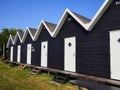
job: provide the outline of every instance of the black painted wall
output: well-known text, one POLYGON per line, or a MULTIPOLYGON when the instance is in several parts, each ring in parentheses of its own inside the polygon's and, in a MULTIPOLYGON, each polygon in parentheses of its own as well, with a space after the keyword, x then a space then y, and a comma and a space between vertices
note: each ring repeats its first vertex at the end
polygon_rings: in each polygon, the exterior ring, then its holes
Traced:
POLYGON ((109 31, 112 30, 120 29, 120 5, 116 5, 114 0, 113 3, 111 5, 98 22, 92 30, 93 31, 87 32, 73 19, 71 20, 73 21, 66 21, 60 31, 58 35, 55 40, 55 55, 54 64, 57 69, 65 70, 64 69, 64 38, 69 37, 76 36, 76 48, 77 46, 76 55, 76 72, 89 75, 97 76, 101 77, 110 78, 110 48, 109 35, 109 31))
POLYGON ((11 53, 11 47, 12 45, 13 47, 12 42, 10 39, 10 44, 8 48, 8 55, 9 53, 8 59, 10 62, 10 58, 11 56, 10 57, 11 53))
MULTIPOLYGON (((80 45, 84 45, 83 46, 89 43, 87 39, 88 39, 87 37, 89 32, 87 31, 80 25, 72 18, 72 20, 70 21, 66 20, 59 33, 55 39, 55 47, 54 45, 55 49, 55 53, 54 58, 55 56, 54 63, 55 63, 54 66, 56 69, 64 70, 64 39, 68 37, 72 37, 75 36, 76 38, 76 42, 77 52, 76 50, 77 54, 76 57, 77 59, 78 61, 79 57, 78 59, 77 56, 78 58, 79 56, 81 61, 81 54, 84 52, 88 52, 87 51, 86 47, 85 49, 83 49, 81 48, 82 46, 80 45), (81 49, 84 51, 81 52, 81 49), (82 53, 80 54, 79 54, 80 52, 82 53)), ((68 18, 71 18, 71 16, 68 16, 68 18)))
POLYGON ((51 61, 54 60, 53 57, 54 56, 53 51, 54 50, 53 43, 53 39, 50 35, 47 30, 43 28, 43 29, 40 34, 37 40, 37 42, 36 40, 33 44, 34 49, 35 47, 35 52, 32 53, 32 65, 40 66, 41 64, 41 42, 46 41, 48 41, 48 66, 49 68, 53 67, 54 63, 54 62, 51 61))
POLYGON ((13 45, 13 62, 16 62, 17 60, 17 45, 13 45))
POLYGON ((13 61, 16 62, 17 62, 17 51, 18 45, 20 45, 21 44, 19 38, 18 38, 16 43, 17 44, 13 45, 13 61))
MULTIPOLYGON (((21 44, 21 63, 25 63, 26 65, 27 61, 27 44, 32 44, 33 42, 31 36, 30 37, 29 32, 24 43, 21 44)), ((32 58, 32 55, 31 56, 32 58)))
MULTIPOLYGON (((109 31, 113 30, 120 29, 120 5, 116 5, 116 4, 115 0, 113 2, 108 9, 101 18, 89 34, 88 36, 89 40, 90 43, 89 48, 91 48, 91 51, 88 56, 85 57, 89 57, 90 63, 89 61, 87 65, 85 64, 86 68, 87 66, 86 70, 91 71, 90 73, 89 71, 90 75, 100 76, 101 77, 110 78, 111 73, 110 70, 110 44, 109 31), (92 56, 89 56, 90 55, 92 56), (89 67, 91 68, 88 68, 89 67)), ((78 68, 77 72, 82 72, 84 73, 85 70, 83 69, 84 71, 81 71, 81 68, 78 68)), ((87 74, 86 71, 85 74, 87 74)), ((84 65, 83 63, 82 65, 84 65)))
MULTIPOLYGON (((51 38, 51 37, 47 31, 48 30, 42 30, 37 41, 35 42, 33 42, 29 34, 28 33, 27 39, 26 39, 24 44, 21 45, 22 50, 22 57, 21 61, 22 63, 26 63, 27 48, 27 44, 30 43, 32 43, 33 48, 35 48, 35 52, 32 52, 32 65, 34 65, 39 66, 41 61, 40 59, 41 57, 41 42, 44 41, 48 41, 48 67, 51 68, 57 69, 64 70, 64 40, 67 36, 68 37, 76 36, 76 67, 77 73, 85 74, 90 75, 108 78, 110 78, 110 44, 109 31, 113 30, 120 29, 120 5, 116 5, 114 0, 110 7, 108 9, 94 27, 90 32, 88 32, 80 25, 73 19, 70 21, 66 20, 59 33, 56 38, 51 38)), ((68 18, 71 17, 69 14, 68 18)))

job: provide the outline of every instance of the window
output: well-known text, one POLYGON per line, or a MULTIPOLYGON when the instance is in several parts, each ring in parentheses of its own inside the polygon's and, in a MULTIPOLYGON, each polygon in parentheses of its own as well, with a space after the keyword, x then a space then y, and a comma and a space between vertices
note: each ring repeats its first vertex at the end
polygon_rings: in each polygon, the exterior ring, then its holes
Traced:
POLYGON ((68 46, 71 47, 72 45, 71 41, 70 43, 69 41, 68 46))
POLYGON ((45 45, 42 47, 45 48, 45 45))

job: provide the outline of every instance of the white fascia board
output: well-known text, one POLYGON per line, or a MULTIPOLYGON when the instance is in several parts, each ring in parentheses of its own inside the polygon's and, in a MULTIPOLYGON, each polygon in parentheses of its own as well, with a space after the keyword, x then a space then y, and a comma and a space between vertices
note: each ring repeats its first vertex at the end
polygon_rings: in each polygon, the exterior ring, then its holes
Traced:
POLYGON ((21 43, 22 43, 22 37, 21 39, 20 35, 18 31, 18 36, 21 43))
POLYGON ((9 46, 11 40, 12 42, 11 38, 11 35, 9 35, 9 37, 6 47, 7 49, 9 46))
POLYGON ((52 38, 52 33, 49 28, 43 20, 43 23, 47 30, 51 36, 52 38))
POLYGON ((44 25, 45 27, 51 36, 52 36, 52 34, 49 29, 47 25, 45 24, 44 20, 41 20, 41 22, 38 29, 37 30, 34 36, 34 39, 32 40, 36 41, 38 38, 40 34, 43 27, 44 25))
POLYGON ((6 47, 7 49, 9 47, 10 39, 9 37, 6 47))
MULTIPOLYGON (((88 31, 92 31, 91 30, 97 22, 101 17, 106 10, 109 6, 113 0, 105 0, 105 1, 101 7, 95 15, 90 23, 86 24, 85 24, 75 15, 68 9, 66 9, 60 20, 57 25, 54 31, 55 32, 50 32, 49 28, 47 26, 43 20, 41 21, 40 25, 37 30, 34 36, 34 38, 32 35, 30 31, 29 32, 29 27, 28 30, 28 31, 30 34, 33 40, 36 41, 39 36, 40 33, 42 29, 43 25, 45 26, 52 37, 56 37, 59 32, 59 31, 64 23, 66 19, 69 14, 80 24, 88 31)), ((22 41, 23 42, 25 37, 27 37, 25 35, 27 34, 24 34, 22 41)))
POLYGON ((34 37, 31 32, 28 26, 27 29, 32 39, 33 41, 34 39, 34 37))
POLYGON ((33 41, 34 38, 31 33, 28 27, 27 27, 22 39, 22 43, 24 43, 26 38, 27 38, 28 32, 30 35, 30 36, 32 39, 33 41))
POLYGON ((43 20, 41 20, 40 24, 34 36, 33 42, 34 41, 38 41, 37 40, 42 30, 43 26, 43 20))
POLYGON ((95 15, 90 23, 86 24, 86 28, 88 31, 92 31, 91 30, 97 22, 101 17, 103 14, 107 9, 113 0, 105 0, 103 4, 95 15))
POLYGON ((60 29, 64 23, 68 15, 68 11, 67 13, 68 10, 66 9, 60 20, 55 29, 53 33, 51 33, 52 37, 56 37, 59 32, 60 29))
POLYGON ((82 20, 81 20, 68 9, 67 10, 67 11, 76 21, 86 29, 86 24, 83 23, 82 20))
POLYGON ((13 45, 14 43, 14 38, 13 40, 12 35, 10 35, 10 36, 12 43, 13 45))
POLYGON ((40 34, 43 27, 43 20, 41 20, 40 24, 34 36, 33 42, 34 40, 35 42, 38 38, 40 34))
POLYGON ((70 15, 81 25, 86 29, 87 28, 86 25, 87 24, 85 24, 74 14, 68 9, 66 9, 63 15, 55 29, 53 33, 51 33, 52 37, 56 37, 59 32, 59 31, 64 23, 68 15, 70 15))
POLYGON ((24 34, 22 40, 22 42, 23 44, 28 34, 28 31, 27 28, 24 34))
POLYGON ((7 49, 9 46, 11 40, 12 44, 14 44, 14 41, 10 33, 9 37, 6 47, 7 49))
POLYGON ((87 31, 91 31, 91 30, 97 22, 101 17, 106 10, 109 6, 113 0, 105 0, 103 4, 93 18, 89 23, 85 24, 75 15, 68 9, 66 9, 63 15, 55 29, 53 33, 51 33, 52 37, 56 37, 59 32, 59 31, 64 23, 69 13, 80 25, 82 25, 87 31))
POLYGON ((13 45, 15 45, 18 39, 18 30, 15 36, 13 45))
POLYGON ((18 30, 17 32, 14 39, 14 46, 16 44, 18 39, 19 39, 22 44, 22 40, 20 36, 18 30))

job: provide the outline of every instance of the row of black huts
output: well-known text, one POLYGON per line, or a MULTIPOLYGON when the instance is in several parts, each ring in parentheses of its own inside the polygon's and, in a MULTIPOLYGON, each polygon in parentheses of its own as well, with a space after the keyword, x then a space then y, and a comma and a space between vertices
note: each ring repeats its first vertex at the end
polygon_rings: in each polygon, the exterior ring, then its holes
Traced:
POLYGON ((71 11, 68 9, 66 9, 58 24, 48 23, 50 22, 41 21, 40 25, 39 25, 38 29, 30 28, 28 27, 24 33, 18 32, 17 32, 15 36, 10 35, 7 45, 7 48, 9 48, 10 56, 10 62, 13 62, 27 64, 44 67, 51 68, 58 70, 62 70, 67 71, 74 72, 82 74, 94 76, 106 78, 120 80, 120 69, 119 71, 120 65, 120 13, 120 4, 119 0, 105 0, 103 4, 91 21, 90 19, 89 19, 71 11))

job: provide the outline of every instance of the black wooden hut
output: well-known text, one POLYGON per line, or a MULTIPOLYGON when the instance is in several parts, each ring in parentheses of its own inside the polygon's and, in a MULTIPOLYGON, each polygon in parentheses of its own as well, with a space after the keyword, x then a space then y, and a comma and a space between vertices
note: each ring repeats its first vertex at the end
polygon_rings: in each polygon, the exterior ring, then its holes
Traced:
MULTIPOLYGON (((53 36, 53 37, 57 38, 55 40, 56 55, 55 56, 59 63, 58 64, 60 65, 57 65, 59 68, 60 69, 68 71, 71 71, 87 75, 89 75, 101 77, 115 79, 120 80, 120 73, 118 69, 120 65, 119 59, 120 57, 119 53, 118 55, 120 49, 119 48, 120 36, 119 38, 120 30, 119 22, 120 24, 120 6, 119 1, 113 0, 105 0, 105 1, 101 7, 91 21, 87 20, 87 22, 84 23, 84 21, 86 21, 86 18, 81 18, 76 14, 69 11, 66 11, 70 13, 68 15, 64 14, 60 22, 56 28, 54 33, 53 36), (69 50, 71 49, 73 44, 74 49, 69 50), (66 21, 66 16, 69 17, 66 21), (58 48, 59 46, 60 48, 60 49, 58 48), (59 52, 56 51, 58 50, 59 52)), ((55 66, 57 64, 56 62, 55 66)))
POLYGON ((94 27, 89 26, 89 31, 90 31, 88 36, 89 40, 89 46, 88 50, 90 50, 90 54, 85 56, 89 59, 84 59, 85 61, 81 64, 84 65, 85 64, 86 69, 81 67, 81 69, 77 71, 81 73, 85 71, 87 71, 89 72, 85 72, 85 74, 87 74, 102 77, 114 79, 120 80, 120 72, 118 68, 120 68, 120 54, 119 56, 120 48, 119 49, 120 42, 119 44, 120 34, 120 1, 116 0, 105 0, 106 3, 104 9, 102 10, 101 11, 98 16, 102 13, 104 13, 101 16, 94 25, 94 27), (82 71, 80 70, 83 69, 84 71, 82 71), (84 63, 86 62, 88 63, 84 63))
POLYGON ((120 39, 119 35, 120 31, 119 32, 120 26, 119 27, 120 19, 120 5, 118 2, 120 1, 112 0, 105 0, 105 1, 92 20, 90 20, 71 11, 67 9, 63 15, 63 16, 55 29, 53 33, 53 37, 55 38, 55 59, 54 64, 57 69, 61 69, 62 70, 75 72, 87 75, 89 75, 101 77, 115 79, 120 80, 120 73, 118 69, 120 65, 119 61, 118 60, 120 57, 119 53, 118 55, 120 49, 118 48, 119 46, 120 39))
POLYGON ((8 40, 6 47, 7 49, 8 47, 8 51, 10 55, 9 56, 9 57, 10 62, 13 62, 13 50, 14 38, 16 36, 14 36, 10 34, 8 40))
POLYGON ((22 38, 24 33, 22 32, 17 32, 14 39, 14 47, 13 45, 14 49, 14 62, 16 62, 20 63, 21 61, 21 50, 22 38))
POLYGON ((54 45, 54 61, 53 59, 54 64, 53 66, 52 62, 50 66, 52 66, 57 69, 69 71, 76 72, 77 61, 76 63, 77 59, 78 61, 79 54, 77 53, 80 53, 80 49, 76 49, 80 46, 80 42, 82 45, 83 41, 82 40, 86 38, 88 34, 88 30, 87 32, 84 27, 80 24, 85 24, 90 22, 90 19, 86 18, 75 13, 70 11, 71 10, 66 9, 60 21, 56 27, 54 32, 53 33, 53 37, 55 38, 54 45))
POLYGON ((54 44, 54 40, 51 36, 52 32, 53 32, 55 27, 56 27, 56 24, 50 23, 51 22, 41 21, 41 23, 37 31, 36 32, 35 37, 34 35, 34 40, 33 47, 35 50, 35 51, 32 56, 32 65, 47 67, 53 67, 49 65, 51 64, 49 63, 53 63, 54 64, 52 61, 54 56, 52 52, 53 52, 54 44))
POLYGON ((35 33, 36 33, 36 29, 28 27, 27 28, 24 34, 22 39, 21 50, 21 57, 22 55, 21 59, 21 63, 27 64, 31 64, 32 52, 33 52, 32 45, 35 33))
MULTIPOLYGON (((92 20, 66 9, 62 17, 57 25, 50 23, 42 21, 38 29, 28 28, 27 29, 23 36, 22 40, 21 49, 21 63, 31 64, 33 65, 46 67, 56 69, 82 74, 95 76, 107 78, 120 80, 120 72, 118 68, 120 68, 120 54, 119 56, 120 48, 120 1, 118 0, 105 0, 103 4, 95 15, 92 20)), ((13 42, 12 36, 10 36, 10 40, 7 41, 9 45, 11 41, 13 42)), ((11 56, 11 62, 13 60, 11 56)), ((13 52, 13 50, 9 52, 13 52)))

